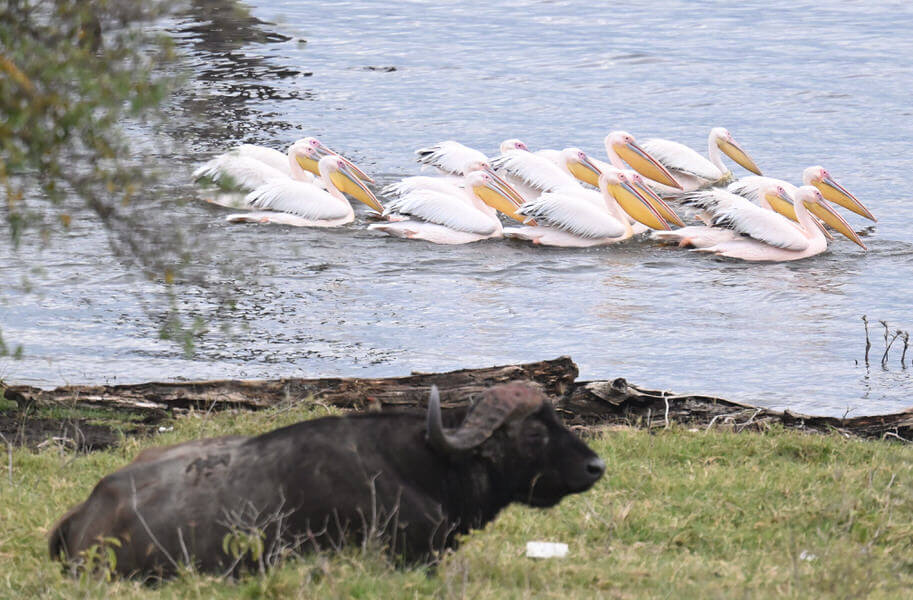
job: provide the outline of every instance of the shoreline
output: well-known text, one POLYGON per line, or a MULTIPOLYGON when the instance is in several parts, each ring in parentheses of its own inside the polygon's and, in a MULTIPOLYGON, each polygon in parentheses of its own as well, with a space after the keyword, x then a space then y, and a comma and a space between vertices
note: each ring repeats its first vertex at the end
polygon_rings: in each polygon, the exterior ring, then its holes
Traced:
POLYGON ((437 373, 413 373, 407 376, 387 378, 287 378, 271 380, 220 380, 170 383, 154 382, 106 386, 64 386, 49 390, 28 386, 5 386, 1 388, 8 407, 0 412, 0 431, 11 444, 38 447, 50 438, 88 451, 107 448, 119 440, 118 431, 127 436, 156 434, 161 424, 192 411, 259 410, 307 402, 347 411, 424 408, 431 384, 439 386, 444 410, 465 407, 482 388, 517 379, 539 384, 569 426, 584 430, 610 425, 648 429, 667 428, 674 424, 695 428, 725 428, 735 431, 763 431, 775 425, 813 433, 836 432, 846 436, 913 441, 913 408, 894 413, 843 418, 774 410, 711 396, 683 394, 645 388, 628 383, 623 377, 612 380, 577 381, 578 368, 570 357, 563 356, 552 360, 437 373), (106 426, 108 418, 116 423, 106 426))

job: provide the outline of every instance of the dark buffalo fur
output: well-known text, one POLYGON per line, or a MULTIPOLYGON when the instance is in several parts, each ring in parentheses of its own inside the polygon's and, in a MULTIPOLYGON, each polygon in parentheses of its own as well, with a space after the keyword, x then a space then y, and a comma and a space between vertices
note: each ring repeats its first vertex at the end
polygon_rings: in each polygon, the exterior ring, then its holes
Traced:
MULTIPOLYGON (((433 561, 441 550, 456 546, 455 536, 485 525, 512 501, 539 507, 553 506, 568 494, 585 491, 602 476, 604 464, 589 448, 559 422, 551 405, 545 400, 532 412, 510 416, 479 445, 467 451, 442 453, 426 440, 426 415, 418 412, 367 414, 324 418, 303 422, 254 437, 223 437, 146 450, 132 463, 100 480, 87 500, 64 516, 50 534, 49 547, 52 557, 77 562, 87 548, 116 538, 116 571, 126 575, 169 576, 187 562, 204 572, 231 573, 242 567, 270 566, 282 552, 340 548, 344 544, 378 540, 397 558, 410 563, 433 561)), ((526 386, 522 393, 541 394, 526 386)))

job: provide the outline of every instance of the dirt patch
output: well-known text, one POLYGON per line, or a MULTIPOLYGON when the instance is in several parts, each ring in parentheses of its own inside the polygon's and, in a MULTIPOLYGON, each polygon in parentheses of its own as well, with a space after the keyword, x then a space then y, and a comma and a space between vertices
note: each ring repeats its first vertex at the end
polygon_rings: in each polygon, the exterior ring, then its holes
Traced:
MULTIPOLYGON (((84 419, 74 418, 58 419, 29 416, 25 417, 0 414, 0 432, 8 443, 33 449, 49 446, 63 446, 69 449, 84 452, 106 449, 118 443, 121 438, 120 430, 107 426, 89 422, 84 419)), ((125 432, 129 435, 140 433, 137 429, 125 432)))

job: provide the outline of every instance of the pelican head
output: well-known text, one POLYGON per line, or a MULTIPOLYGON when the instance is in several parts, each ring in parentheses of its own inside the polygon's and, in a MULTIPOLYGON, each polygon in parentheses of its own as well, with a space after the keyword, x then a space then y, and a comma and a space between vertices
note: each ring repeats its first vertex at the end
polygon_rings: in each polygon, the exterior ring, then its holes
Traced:
POLYGON ((513 150, 529 151, 528 147, 524 142, 520 140, 515 138, 511 138, 503 141, 500 145, 499 150, 502 153, 513 150))
POLYGON ((597 187, 599 186, 599 177, 602 173, 599 167, 595 165, 585 152, 578 148, 573 147, 563 149, 560 153, 561 158, 568 170, 576 179, 597 187))
POLYGON ((323 156, 318 162, 318 170, 323 178, 327 180, 339 191, 349 195, 367 205, 379 213, 383 213, 383 207, 365 183, 359 176, 357 168, 349 160, 334 154, 323 156))
POLYGON ((293 143, 288 149, 287 153, 294 172, 295 163, 302 169, 319 176, 318 162, 322 157, 336 154, 324 147, 319 141, 314 138, 303 138, 293 143))
POLYGON ((760 202, 763 207, 766 202, 768 208, 794 221, 798 221, 794 207, 794 200, 783 186, 769 181, 762 181, 759 190, 759 194, 760 202))
POLYGON ((602 172, 598 179, 598 185, 604 196, 610 196, 615 199, 625 212, 634 219, 653 229, 671 230, 668 223, 647 198, 643 196, 639 190, 635 188, 633 180, 625 171, 619 170, 602 172))
POLYGON ((802 202, 808 210, 831 227, 864 249, 866 249, 866 247, 857 234, 850 226, 845 219, 830 206, 821 193, 818 188, 810 185, 804 185, 799 188, 795 195, 795 203, 802 202))
POLYGON ((516 200, 521 197, 509 184, 492 172, 485 170, 475 170, 464 177, 464 184, 467 189, 471 190, 473 194, 489 206, 516 220, 523 222, 526 218, 516 212, 523 202, 516 200))
MULTIPOLYGON (((524 203, 524 198, 505 180, 501 177, 487 161, 474 161, 467 164, 464 168, 463 173, 467 175, 474 172, 484 172, 500 185, 501 191, 511 196, 512 198, 511 202, 518 207, 524 203)), ((505 214, 522 222, 526 218, 519 215, 515 215, 514 211, 509 212, 499 207, 494 207, 505 214)))
POLYGON ((749 156, 735 141, 731 134, 726 128, 720 127, 716 127, 711 130, 710 136, 711 144, 715 144, 719 149, 734 161, 745 169, 758 175, 762 175, 761 171, 749 156))
POLYGON ((295 142, 289 148, 289 154, 290 158, 294 149, 298 156, 295 157, 299 165, 305 170, 319 176, 319 172, 317 164, 320 158, 331 155, 340 156, 360 179, 369 183, 374 183, 374 180, 354 164, 326 146, 316 138, 312 137, 305 137, 295 142))
POLYGON ((836 182, 825 168, 819 165, 806 168, 803 172, 803 184, 812 185, 820 191, 824 198, 873 221, 878 221, 867 208, 852 194, 836 182))
POLYGON ((638 145, 632 135, 623 131, 613 131, 606 136, 605 141, 606 151, 610 158, 616 156, 626 162, 643 175, 653 180, 678 189, 683 189, 667 169, 638 145))

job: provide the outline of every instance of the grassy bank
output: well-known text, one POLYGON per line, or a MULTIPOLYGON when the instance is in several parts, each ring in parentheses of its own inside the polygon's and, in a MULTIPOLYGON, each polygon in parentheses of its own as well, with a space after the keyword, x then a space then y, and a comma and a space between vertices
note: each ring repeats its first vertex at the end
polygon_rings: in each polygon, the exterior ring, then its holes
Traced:
POLYGON ((437 569, 394 570, 384 559, 354 551, 340 556, 311 556, 292 561, 267 575, 232 582, 191 574, 153 589, 128 581, 108 582, 70 577, 46 557, 45 532, 68 507, 84 499, 98 478, 131 460, 141 448, 202 436, 263 431, 328 411, 286 407, 258 413, 191 415, 174 422, 174 430, 150 440, 125 439, 115 450, 76 455, 67 448, 47 446, 38 451, 13 450, 11 484, 4 451, 0 483, 0 597, 123 597, 128 598, 293 597, 470 597, 474 598, 567 597, 899 597, 913 585, 913 448, 893 443, 804 434, 775 430, 765 435, 674 428, 654 434, 634 429, 606 430, 588 441, 608 463, 608 474, 591 492, 566 499, 559 507, 545 512, 514 505, 483 531, 475 533, 437 569), (540 561, 524 558, 524 545, 529 540, 563 541, 571 545, 568 559, 540 561))

